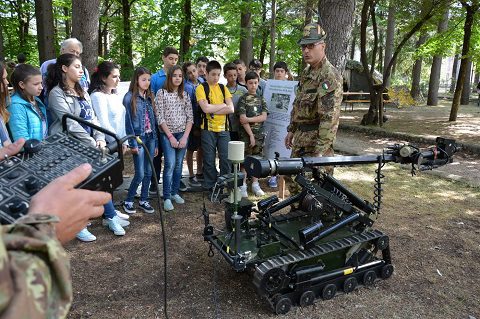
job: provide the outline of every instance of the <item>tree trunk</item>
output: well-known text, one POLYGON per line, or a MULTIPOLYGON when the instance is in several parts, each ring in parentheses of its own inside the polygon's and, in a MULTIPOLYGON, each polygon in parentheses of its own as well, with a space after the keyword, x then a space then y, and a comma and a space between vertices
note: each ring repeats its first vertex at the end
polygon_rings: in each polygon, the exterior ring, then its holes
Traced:
POLYGON ((273 68, 276 58, 276 52, 275 48, 276 38, 276 0, 272 0, 271 3, 271 15, 270 36, 270 51, 269 74, 269 78, 272 79, 274 78, 274 72, 273 68))
POLYGON ((452 70, 452 74, 450 88, 449 92, 452 93, 454 93, 458 76, 458 67, 460 55, 459 54, 455 54, 453 64, 452 70))
POLYGON ((124 81, 130 79, 133 73, 133 60, 131 28, 131 4, 132 0, 122 0, 122 7, 123 29, 123 43, 121 63, 122 71, 121 76, 124 81))
MULTIPOLYGON (((385 73, 385 69, 388 65, 392 57, 394 46, 395 24, 395 10, 394 1, 390 0, 389 5, 388 11, 387 26, 385 44, 384 60, 383 64, 383 68, 382 72, 385 73)), ((390 77, 383 80, 388 88, 390 85, 390 77)))
MULTIPOLYGON (((438 105, 438 94, 440 79, 442 59, 442 55, 434 55, 430 73, 429 84, 429 88, 428 92, 427 105, 434 106, 438 105)), ((448 8, 444 13, 443 17, 438 26, 437 33, 441 34, 443 32, 447 29, 448 25, 448 19, 449 13, 448 8)))
POLYGON ((344 70, 348 54, 348 46, 352 31, 353 25, 353 21, 355 14, 355 0, 346 0, 342 1, 332 0, 319 0, 318 3, 319 15, 321 19, 321 24, 327 34, 326 45, 326 54, 329 60, 340 72, 342 74, 344 70))
MULTIPOLYGON (((415 62, 412 71, 412 83, 410 95, 416 100, 420 98, 421 96, 420 80, 421 76, 422 62, 422 58, 418 58, 415 62)), ((416 44, 416 49, 417 49, 423 44, 424 44, 427 38, 427 34, 421 34, 416 44)))
POLYGON ((0 14, 0 62, 3 62, 5 59, 4 40, 3 36, 2 21, 2 17, 0 14))
POLYGON ((467 68, 465 76, 464 81, 460 103, 462 105, 468 105, 470 102, 471 87, 472 69, 472 62, 469 58, 467 65, 467 68))
POLYGON ((456 121, 457 116, 464 83, 468 65, 468 56, 470 49, 470 41, 472 33, 472 29, 475 12, 478 10, 479 6, 478 2, 474 0, 474 5, 468 5, 465 1, 461 1, 463 7, 466 9, 466 14, 464 28, 464 36, 463 41, 462 56, 458 78, 456 85, 452 106, 450 114, 449 121, 456 121))
POLYGON ((356 32, 352 32, 352 38, 350 52, 350 60, 354 60, 355 56, 356 43, 357 37, 356 32))
POLYGON ((183 7, 184 22, 183 26, 183 30, 181 35, 180 46, 180 60, 185 62, 185 57, 190 49, 191 32, 192 24, 192 0, 184 0, 183 7))
POLYGON ((251 0, 242 0, 242 8, 240 26, 240 59, 247 64, 253 59, 253 43, 252 32, 251 13, 250 8, 251 0))
MULTIPOLYGON (((382 71, 383 69, 383 65, 384 59, 383 54, 384 54, 382 45, 380 45, 378 49, 378 65, 377 70, 382 71)), ((378 40, 380 44, 384 43, 384 34, 381 28, 379 31, 379 40, 378 40)))
POLYGON ((268 37, 269 32, 269 28, 267 25, 266 15, 267 13, 267 0, 262 0, 262 25, 261 29, 262 39, 260 50, 259 59, 263 66, 264 63, 266 52, 268 37))
POLYGON ((53 13, 52 0, 35 0, 35 11, 37 30, 37 41, 38 45, 39 57, 40 64, 47 60, 55 58, 54 37, 53 13))
POLYGON ((82 62, 91 73, 96 66, 98 61, 97 49, 100 0, 92 0, 88 1, 78 0, 72 0, 72 36, 75 37, 82 42, 83 46, 82 62))
POLYGON ((97 52, 98 56, 103 56, 103 35, 102 37, 103 33, 102 24, 103 23, 99 22, 98 27, 98 37, 97 52))
POLYGON ((473 88, 476 89, 476 87, 478 84, 480 80, 480 70, 477 68, 480 66, 476 65, 476 71, 474 79, 473 88))
POLYGON ((63 7, 64 14, 65 18, 65 38, 70 38, 71 36, 71 31, 70 18, 69 20, 70 15, 69 8, 67 7, 63 7))

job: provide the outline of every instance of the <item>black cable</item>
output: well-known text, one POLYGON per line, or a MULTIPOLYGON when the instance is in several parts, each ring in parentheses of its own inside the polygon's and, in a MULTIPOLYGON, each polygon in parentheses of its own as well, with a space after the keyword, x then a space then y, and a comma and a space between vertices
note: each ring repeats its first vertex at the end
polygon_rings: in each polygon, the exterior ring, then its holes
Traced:
POLYGON ((168 319, 167 304, 167 287, 168 287, 167 283, 168 279, 167 264, 167 252, 166 237, 165 232, 163 211, 161 203, 161 199, 158 185, 158 181, 155 169, 151 155, 148 150, 143 143, 140 137, 134 136, 138 144, 143 145, 144 151, 148 158, 150 165, 152 169, 152 176, 154 177, 154 181, 156 186, 157 199, 157 203, 159 208, 161 228, 162 232, 163 247, 164 257, 164 316, 168 319))

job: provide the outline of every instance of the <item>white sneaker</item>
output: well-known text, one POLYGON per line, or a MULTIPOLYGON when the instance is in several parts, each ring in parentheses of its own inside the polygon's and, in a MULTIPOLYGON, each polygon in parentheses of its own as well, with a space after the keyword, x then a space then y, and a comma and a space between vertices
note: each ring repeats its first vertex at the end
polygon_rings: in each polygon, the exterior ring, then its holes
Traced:
POLYGON ((117 221, 120 219, 114 217, 110 219, 107 219, 107 224, 109 229, 117 236, 121 236, 125 235, 125 231, 122 227, 117 221))
MULTIPOLYGON (((112 219, 121 226, 124 227, 126 227, 130 225, 130 222, 126 220, 122 219, 117 216, 114 216, 112 219)), ((109 220, 109 219, 104 218, 102 221, 102 225, 106 227, 108 226, 109 220)))
POLYGON ((259 184, 258 182, 256 183, 252 183, 252 191, 254 192, 255 196, 260 197, 265 195, 264 191, 261 189, 259 184))
POLYGON ((175 208, 174 207, 170 199, 166 199, 164 202, 164 210, 167 211, 171 211, 175 208))
POLYGON ((247 187, 247 185, 243 185, 241 186, 240 187, 240 193, 242 198, 248 198, 247 187))
POLYGON ((81 241, 84 242, 88 242, 95 241, 96 239, 96 238, 93 234, 89 232, 87 228, 83 228, 78 234, 77 232, 76 238, 81 241))
POLYGON ((177 195, 173 195, 172 198, 177 204, 184 204, 185 202, 184 200, 180 195, 176 194, 177 195))
POLYGON ((120 219, 127 220, 129 219, 129 215, 121 212, 122 211, 116 210, 115 209, 116 214, 120 219))

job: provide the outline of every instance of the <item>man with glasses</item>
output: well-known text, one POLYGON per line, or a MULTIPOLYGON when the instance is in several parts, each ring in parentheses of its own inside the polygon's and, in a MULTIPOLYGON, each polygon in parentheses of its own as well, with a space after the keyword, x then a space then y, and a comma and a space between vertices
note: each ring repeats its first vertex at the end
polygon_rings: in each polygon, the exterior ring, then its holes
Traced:
MULTIPOLYGON (((343 90, 342 89, 342 77, 340 73, 326 58, 325 47, 326 32, 316 22, 304 26, 303 36, 298 43, 301 47, 304 60, 308 65, 301 76, 297 93, 293 105, 290 121, 285 139, 285 145, 288 149, 292 149, 291 158, 310 156, 311 157, 330 156, 334 155, 333 145, 338 127, 343 90)), ((291 194, 299 191, 298 185, 288 184, 291 194)), ((333 174, 333 167, 329 167, 324 169, 328 174, 333 174)))

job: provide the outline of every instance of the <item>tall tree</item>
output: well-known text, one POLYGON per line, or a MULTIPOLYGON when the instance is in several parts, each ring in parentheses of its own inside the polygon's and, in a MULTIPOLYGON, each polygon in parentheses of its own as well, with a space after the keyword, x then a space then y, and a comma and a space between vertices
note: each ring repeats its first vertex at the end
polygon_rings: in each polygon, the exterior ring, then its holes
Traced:
POLYGON ((70 38, 71 36, 71 28, 70 15, 70 11, 68 7, 66 6, 63 7, 63 11, 65 18, 65 38, 70 38))
POLYGON ((123 22, 122 47, 121 65, 122 69, 122 79, 130 79, 133 72, 133 46, 132 42, 131 21, 131 11, 133 3, 137 0, 121 0, 123 22))
MULTIPOLYGON (((427 101, 427 105, 434 106, 438 105, 438 93, 440 81, 440 77, 442 61, 442 55, 436 54, 433 58, 430 75, 429 82, 428 96, 427 101)), ((437 33, 440 34, 447 30, 448 24, 448 20, 449 12, 450 11, 446 10, 439 24, 438 23, 437 33)))
POLYGON ((191 33, 192 25, 192 0, 184 0, 182 9, 184 18, 183 21, 183 26, 181 35, 180 46, 180 57, 181 61, 185 61, 185 57, 188 52, 190 48, 191 33))
POLYGON ((13 12, 15 12, 17 17, 18 27, 18 32, 19 48, 20 52, 26 51, 28 33, 29 29, 30 22, 32 18, 30 7, 30 3, 31 4, 29 0, 19 0, 15 1, 11 0, 8 0, 13 12))
POLYGON ((355 8, 355 0, 346 0, 342 1, 332 0, 318 0, 318 7, 320 23, 326 32, 327 34, 327 40, 326 53, 330 62, 342 73, 344 71, 348 53, 348 46, 352 31, 355 8))
POLYGON ((5 59, 5 54, 3 33, 2 21, 2 17, 0 14, 0 62, 4 61, 5 59))
MULTIPOLYGON (((384 47, 385 47, 383 67, 383 73, 388 65, 392 57, 394 47, 395 25, 395 9, 394 0, 390 0, 388 10, 387 25, 385 43, 384 47)), ((390 78, 384 79, 387 87, 390 86, 390 78)))
POLYGON ((267 1, 269 0, 262 0, 262 12, 261 33, 261 38, 262 38, 260 50, 259 59, 263 66, 266 53, 268 38, 268 37, 270 30, 267 20, 267 1))
POLYGON ((91 73, 96 66, 98 58, 97 46, 98 44, 98 31, 100 0, 92 0, 88 1, 78 0, 72 0, 72 36, 77 38, 83 45, 83 50, 82 59, 83 63, 91 73))
POLYGON ((455 54, 452 67, 452 74, 451 79, 449 92, 452 93, 454 93, 456 85, 456 83, 458 75, 458 68, 460 56, 459 54, 455 54))
MULTIPOLYGON (((422 57, 418 57, 415 61, 415 62, 412 69, 412 79, 410 95, 416 100, 420 98, 421 94, 420 82, 421 76, 422 63, 423 61, 422 57)), ((418 40, 415 45, 416 49, 420 48, 425 42, 427 39, 427 35, 428 34, 424 33, 419 36, 418 40)))
POLYGON ((37 39, 39 55, 40 64, 47 60, 55 58, 54 35, 53 12, 52 0, 35 0, 35 13, 37 29, 37 39))
POLYGON ((466 14, 464 28, 464 34, 462 51, 461 58, 460 68, 455 90, 450 114, 449 121, 456 121, 458 110, 460 105, 460 101, 467 72, 470 47, 470 41, 472 33, 472 29, 474 18, 474 16, 477 12, 480 6, 478 0, 472 0, 471 4, 464 0, 460 0, 462 7, 466 10, 466 14))
POLYGON ((463 105, 468 105, 470 102, 471 85, 472 71, 472 61, 469 59, 467 63, 467 68, 465 76, 464 83, 461 96, 460 104, 463 105))
POLYGON ((240 30, 240 59, 248 64, 253 58, 253 45, 252 30, 252 26, 250 6, 251 0, 242 0, 241 7, 240 30))
POLYGON ((274 72, 273 68, 276 58, 275 40, 276 38, 276 0, 271 0, 271 15, 270 36, 270 53, 269 72, 270 78, 274 78, 274 72))

